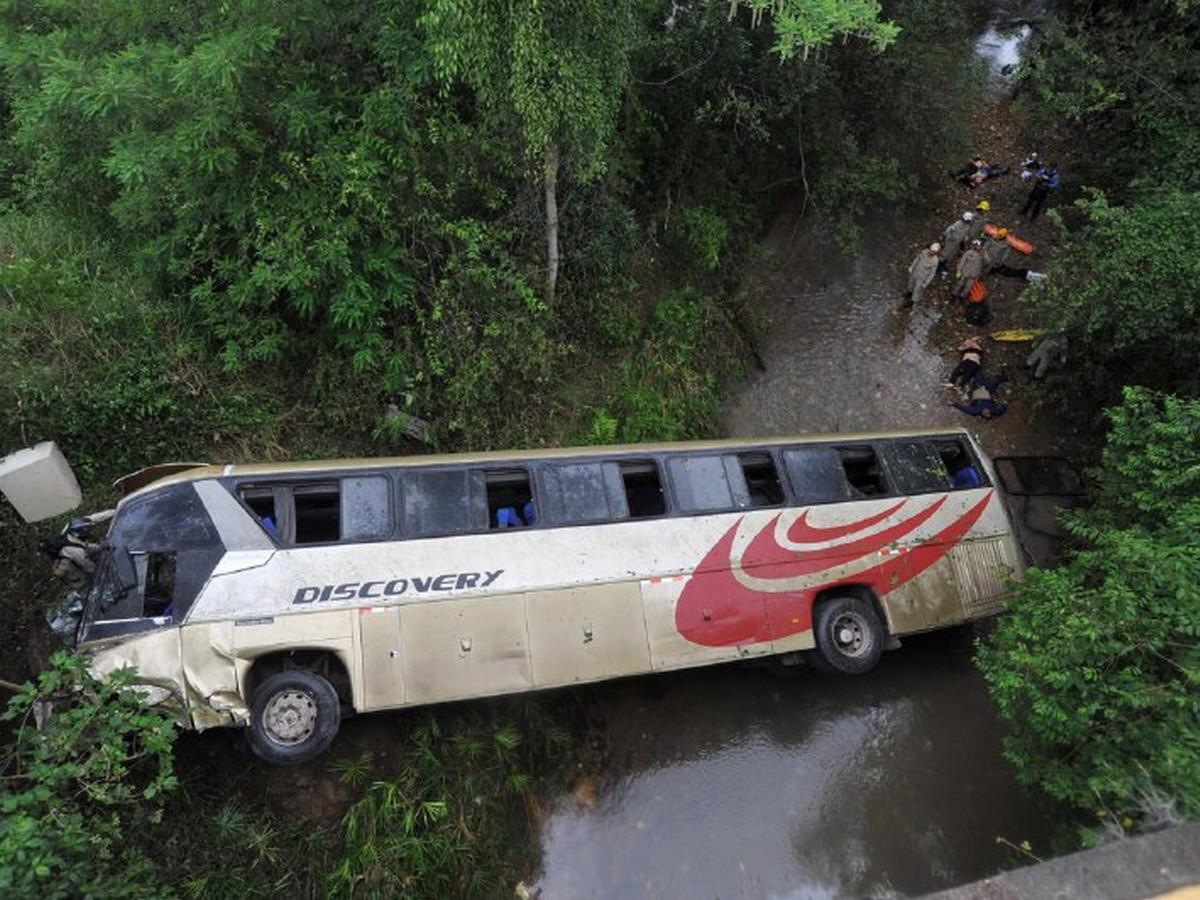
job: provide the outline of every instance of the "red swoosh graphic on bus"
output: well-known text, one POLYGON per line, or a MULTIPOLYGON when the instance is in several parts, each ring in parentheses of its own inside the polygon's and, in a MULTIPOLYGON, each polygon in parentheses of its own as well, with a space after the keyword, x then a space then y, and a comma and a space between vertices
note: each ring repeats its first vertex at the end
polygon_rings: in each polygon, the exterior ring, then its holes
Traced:
MULTIPOLYGON (((890 527, 867 537, 831 547, 799 551, 783 548, 776 541, 774 535, 777 516, 752 539, 742 558, 742 570, 748 572, 752 567, 756 578, 783 578, 809 574, 850 562, 880 549, 912 532, 939 511, 948 497, 943 496, 925 509, 890 527)), ((882 521, 880 516, 871 516, 871 523, 882 521)), ((847 533, 863 530, 861 525, 850 529, 847 533)), ((899 503, 893 510, 899 509, 899 503)))
MULTIPOLYGON (((741 520, 733 525, 704 556, 681 592, 675 611, 675 624, 681 635, 694 643, 713 648, 768 641, 807 631, 812 628, 812 602, 818 593, 839 583, 866 584, 881 597, 930 568, 967 534, 981 516, 994 494, 990 491, 979 502, 921 544, 898 551, 894 557, 863 571, 797 591, 761 591, 747 588, 736 579, 731 570, 732 548, 741 520)), ((841 546, 820 551, 822 565, 812 570, 813 552, 786 551, 774 541, 775 517, 755 537, 743 558, 743 569, 758 579, 769 574, 773 581, 839 566, 877 551, 893 537, 876 544, 875 535, 855 542, 857 555, 847 558, 841 546), (761 543, 760 550, 767 558, 758 564, 748 559, 750 551, 765 533, 774 550, 761 543)), ((887 531, 903 528, 906 535, 930 517, 947 501, 945 496, 931 506, 887 531)), ((847 533, 861 530, 862 526, 851 528, 847 533)))
POLYGON ((808 525, 807 518, 810 510, 805 509, 788 530, 788 539, 795 543, 819 543, 829 541, 855 533, 885 520, 906 504, 906 499, 878 513, 843 526, 823 527, 808 525))

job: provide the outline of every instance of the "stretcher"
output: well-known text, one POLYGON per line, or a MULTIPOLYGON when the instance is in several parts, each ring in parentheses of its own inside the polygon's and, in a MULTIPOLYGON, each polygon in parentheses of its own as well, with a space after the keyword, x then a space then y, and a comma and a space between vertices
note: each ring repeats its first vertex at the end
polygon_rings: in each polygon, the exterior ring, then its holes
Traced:
MULTIPOLYGON (((1029 255, 1033 253, 1035 249, 1034 245, 1010 233, 1006 238, 1008 245, 1013 249, 1024 254, 1029 255)), ((1000 227, 989 223, 984 225, 983 231, 990 237, 997 238, 1000 227)))
POLYGON ((1003 342, 1018 342, 1031 341, 1045 333, 1044 329, 1036 328, 1028 328, 1026 329, 1012 329, 996 331, 990 334, 991 339, 1003 342))

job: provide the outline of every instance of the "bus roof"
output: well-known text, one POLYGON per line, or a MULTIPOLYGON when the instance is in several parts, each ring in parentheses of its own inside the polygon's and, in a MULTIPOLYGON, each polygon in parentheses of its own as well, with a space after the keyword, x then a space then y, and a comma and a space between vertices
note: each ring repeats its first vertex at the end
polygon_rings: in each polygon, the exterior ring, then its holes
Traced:
POLYGON ((390 468, 456 464, 471 464, 579 457, 629 455, 670 451, 689 451, 828 442, 849 443, 904 437, 932 437, 941 435, 970 436, 968 429, 951 427, 882 432, 847 432, 708 440, 555 448, 532 448, 513 450, 401 456, 294 461, 274 463, 248 463, 217 465, 200 465, 167 475, 133 491, 121 501, 120 505, 133 498, 171 484, 225 476, 265 476, 329 472, 360 468, 390 468))

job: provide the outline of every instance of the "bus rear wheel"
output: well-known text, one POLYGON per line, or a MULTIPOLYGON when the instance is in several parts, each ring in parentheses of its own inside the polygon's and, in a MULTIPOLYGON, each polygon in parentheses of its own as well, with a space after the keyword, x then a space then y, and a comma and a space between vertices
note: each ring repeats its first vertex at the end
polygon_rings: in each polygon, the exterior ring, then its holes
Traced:
POLYGON ((294 765, 309 761, 328 749, 340 726, 340 703, 336 691, 326 679, 305 669, 290 669, 275 674, 265 679, 255 692, 252 700, 249 740, 252 751, 260 758, 275 765, 294 765))
POLYGON ((829 597, 818 606, 814 620, 814 635, 816 646, 811 658, 818 670, 854 674, 866 673, 877 664, 882 654, 885 640, 884 628, 873 605, 859 596, 829 597))

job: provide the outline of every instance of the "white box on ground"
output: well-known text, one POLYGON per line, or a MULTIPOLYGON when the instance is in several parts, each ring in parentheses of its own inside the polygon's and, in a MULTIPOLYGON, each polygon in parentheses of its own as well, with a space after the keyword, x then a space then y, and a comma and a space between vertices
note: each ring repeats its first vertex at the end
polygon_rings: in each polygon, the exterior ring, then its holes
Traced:
POLYGON ((79 485, 69 464, 54 442, 46 441, 35 446, 17 451, 0 460, 0 490, 26 522, 35 522, 65 513, 78 506, 82 499, 79 485))

